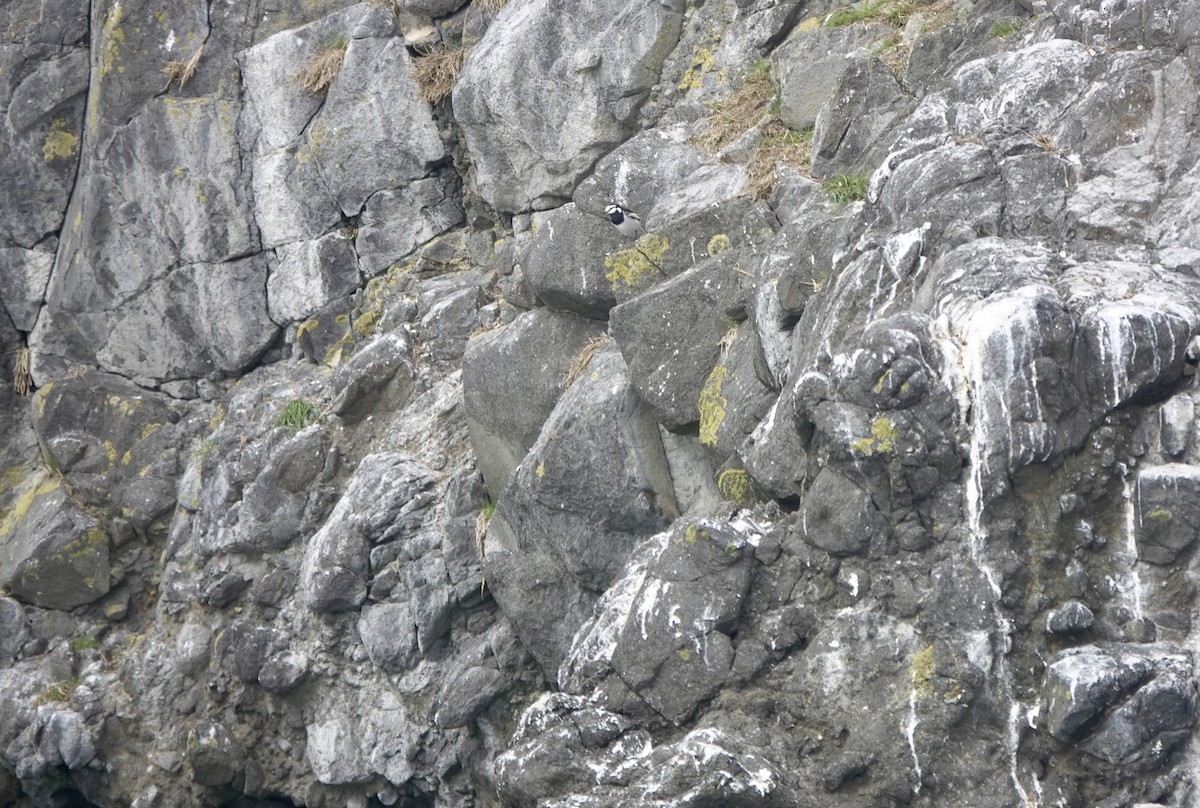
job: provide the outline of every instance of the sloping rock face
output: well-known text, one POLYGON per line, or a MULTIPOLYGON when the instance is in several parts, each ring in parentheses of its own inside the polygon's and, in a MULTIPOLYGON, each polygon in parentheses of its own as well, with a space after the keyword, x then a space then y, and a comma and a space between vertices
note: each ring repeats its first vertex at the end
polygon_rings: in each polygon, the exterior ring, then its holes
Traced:
POLYGON ((17 808, 214 806, 615 808, 619 806, 1189 806, 1199 792, 1196 566, 1200 487, 1200 143, 1197 139, 1200 7, 1194 0, 862 3, 755 0, 434 0, 196 4, 170 0, 10 0, 0 17, 0 501, 0 804, 17 808), (614 200, 638 213, 647 232, 634 240, 610 225, 603 209, 614 200))

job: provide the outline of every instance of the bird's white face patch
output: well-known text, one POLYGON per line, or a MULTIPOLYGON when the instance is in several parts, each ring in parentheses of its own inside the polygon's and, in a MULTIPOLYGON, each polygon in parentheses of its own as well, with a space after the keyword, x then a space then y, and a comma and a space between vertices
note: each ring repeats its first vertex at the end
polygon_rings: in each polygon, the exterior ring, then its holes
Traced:
POLYGON ((605 208, 605 212, 610 216, 620 211, 620 207, 615 204, 610 204, 605 208))

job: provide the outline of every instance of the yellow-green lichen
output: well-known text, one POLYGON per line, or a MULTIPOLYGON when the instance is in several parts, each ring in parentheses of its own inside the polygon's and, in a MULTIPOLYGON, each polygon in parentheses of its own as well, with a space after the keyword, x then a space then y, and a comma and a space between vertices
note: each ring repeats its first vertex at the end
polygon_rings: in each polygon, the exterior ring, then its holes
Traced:
POLYGON ((1147 518, 1157 521, 1169 520, 1172 516, 1171 510, 1163 508, 1159 508, 1154 510, 1147 514, 1147 518))
POLYGON ((715 61, 715 51, 711 48, 698 44, 693 46, 691 64, 678 85, 678 89, 686 92, 700 88, 705 74, 711 70, 715 61))
POLYGON ((732 244, 730 237, 723 233, 719 233, 711 237, 707 245, 707 255, 714 256, 731 248, 732 244))
POLYGON ((604 263, 607 270, 606 275, 613 292, 617 293, 622 285, 628 289, 639 290, 649 285, 649 279, 660 274, 660 267, 666 254, 670 247, 670 242, 666 237, 655 234, 646 234, 641 237, 634 246, 606 256, 604 263))
POLYGON ((871 436, 854 441, 851 445, 851 449, 857 454, 868 456, 876 454, 882 454, 893 453, 900 433, 890 419, 885 416, 879 416, 871 424, 871 436))
POLYGON ((725 365, 716 365, 706 379, 699 396, 698 406, 699 414, 699 441, 706 446, 716 446, 718 432, 725 417, 728 400, 721 393, 728 369, 725 365))
POLYGON ((683 541, 689 544, 693 544, 700 540, 708 538, 709 533, 698 525, 693 523, 688 525, 684 531, 683 541))
POLYGON ((70 123, 64 118, 54 118, 43 143, 43 156, 46 163, 50 163, 56 159, 73 159, 78 153, 79 137, 69 130, 70 123))
POLYGON ((934 646, 930 644, 914 655, 910 667, 910 677, 914 691, 919 698, 928 698, 934 696, 934 685, 933 681, 935 670, 935 661, 934 646))
POLYGON ((756 504, 757 498, 754 493, 752 484, 746 471, 742 469, 727 469, 718 476, 717 483, 718 488, 724 498, 733 502, 743 508, 749 508, 756 504))
POLYGON ((24 489, 6 512, 0 512, 0 538, 9 536, 20 522, 25 518, 29 510, 38 498, 57 490, 61 486, 58 479, 43 472, 39 477, 25 482, 24 489))
POLYGON ((119 64, 121 58, 121 47, 125 44, 126 38, 124 30, 120 25, 124 20, 124 10, 120 2, 116 2, 106 18, 102 27, 101 40, 100 77, 108 76, 115 68, 119 73, 124 73, 125 67, 119 64))
POLYGON ((685 662, 689 662, 692 656, 692 652, 688 649, 684 648, 679 650, 678 653, 679 658, 685 662))
POLYGON ((545 465, 544 461, 538 464, 535 470, 535 474, 539 479, 544 477, 546 472, 545 465))

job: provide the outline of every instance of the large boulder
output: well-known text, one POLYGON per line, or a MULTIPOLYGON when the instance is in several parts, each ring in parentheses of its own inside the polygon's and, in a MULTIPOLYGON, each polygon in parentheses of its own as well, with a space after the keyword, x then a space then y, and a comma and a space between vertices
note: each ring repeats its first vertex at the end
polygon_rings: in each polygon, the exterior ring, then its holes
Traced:
POLYGON ((602 590, 618 575, 634 545, 658 531, 677 513, 673 488, 655 418, 633 389, 625 366, 614 344, 602 347, 562 398, 500 498, 490 533, 508 548, 557 556, 565 573, 575 577, 585 589, 602 590))
POLYGON ((699 264, 694 268, 613 309, 610 321, 610 330, 625 359, 634 386, 638 393, 654 410, 659 421, 669 429, 678 430, 695 424, 700 420, 699 404, 701 389, 722 352, 722 340, 737 326, 732 317, 744 308, 743 280, 738 271, 740 251, 730 250, 699 264))
POLYGON ((627 4, 610 0, 581 0, 565 15, 553 0, 522 3, 499 17, 469 55, 453 94, 453 109, 474 162, 476 190, 489 205, 504 213, 552 207, 566 199, 599 158, 632 134, 636 112, 657 80, 662 61, 679 36, 682 10, 674 3, 627 4))
POLYGON ((561 394, 569 367, 589 342, 600 337, 603 332, 599 324, 585 318, 548 309, 538 309, 522 315, 504 328, 483 333, 470 341, 463 358, 463 393, 467 423, 479 467, 489 491, 497 498, 507 483, 510 475, 533 444, 561 394), (522 401, 522 407, 502 406, 501 401, 522 401))

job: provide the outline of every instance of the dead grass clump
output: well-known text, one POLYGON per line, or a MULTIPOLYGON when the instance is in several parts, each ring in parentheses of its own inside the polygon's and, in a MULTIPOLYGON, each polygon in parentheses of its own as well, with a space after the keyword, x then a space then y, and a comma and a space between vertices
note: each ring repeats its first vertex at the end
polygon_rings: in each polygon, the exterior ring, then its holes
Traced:
POLYGON ((757 147, 749 167, 750 179, 747 190, 752 198, 762 200, 769 195, 778 178, 778 167, 782 164, 790 165, 806 175, 810 172, 811 160, 812 129, 796 131, 786 127, 778 117, 774 117, 763 126, 757 147))
POLYGON ((167 81, 160 92, 169 92, 172 83, 177 83, 180 91, 196 73, 204 51, 204 46, 202 45, 190 59, 169 60, 165 63, 162 72, 167 81))
POLYGON ((341 36, 322 47, 318 52, 307 61, 295 78, 303 90, 313 95, 323 95, 335 78, 340 70, 348 44, 347 37, 341 36))
POLYGON ((28 346, 22 346, 17 353, 13 376, 13 380, 15 392, 22 397, 28 395, 32 388, 32 382, 30 370, 30 354, 28 346))
POLYGON ((564 390, 568 389, 582 374, 600 348, 609 340, 609 334, 603 334, 591 339, 574 357, 566 370, 561 386, 564 390))
POLYGON ((758 139, 749 165, 750 181, 746 192, 756 199, 763 199, 769 194, 777 179, 777 168, 781 163, 790 165, 807 174, 810 163, 811 130, 795 131, 785 126, 780 118, 776 89, 770 77, 770 61, 762 60, 756 64, 737 91, 730 96, 711 104, 706 127, 692 142, 712 155, 718 154, 754 128, 758 128, 758 139))
POLYGON ((749 129, 760 122, 763 118, 771 116, 776 91, 770 77, 770 61, 761 59, 747 76, 738 90, 728 97, 709 105, 710 113, 706 120, 707 126, 692 142, 713 156, 723 150, 749 129))
POLYGON ((466 57, 466 50, 460 49, 447 50, 443 47, 439 47, 421 54, 414 59, 412 74, 419 88, 422 99, 432 103, 440 101, 449 96, 453 90, 466 57))
POLYGON ((497 13, 507 4, 509 0, 476 0, 482 10, 491 13, 497 13))

